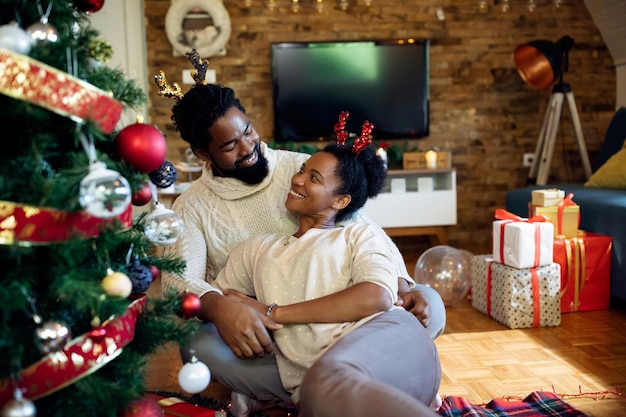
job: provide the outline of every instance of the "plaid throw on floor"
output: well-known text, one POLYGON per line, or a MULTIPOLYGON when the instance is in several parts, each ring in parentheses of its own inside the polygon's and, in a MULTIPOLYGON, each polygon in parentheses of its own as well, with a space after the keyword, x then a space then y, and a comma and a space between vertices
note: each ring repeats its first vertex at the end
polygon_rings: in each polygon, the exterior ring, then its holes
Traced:
POLYGON ((469 401, 462 397, 458 397, 450 396, 443 399, 443 403, 438 412, 441 416, 450 417, 531 417, 539 416, 562 417, 588 417, 586 413, 581 412, 565 402, 554 394, 547 392, 536 391, 527 396, 524 400, 495 399, 484 406, 473 405, 469 401))

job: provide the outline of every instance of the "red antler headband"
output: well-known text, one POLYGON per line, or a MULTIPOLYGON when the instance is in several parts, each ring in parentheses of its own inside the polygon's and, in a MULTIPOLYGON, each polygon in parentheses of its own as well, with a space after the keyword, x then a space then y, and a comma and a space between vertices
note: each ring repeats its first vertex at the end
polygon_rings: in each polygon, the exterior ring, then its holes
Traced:
MULTIPOLYGON (((363 124, 360 136, 355 140, 352 146, 352 151, 354 155, 358 155, 363 149, 370 145, 371 141, 370 135, 375 125, 366 120, 363 124)), ((345 129, 346 125, 346 121, 349 115, 348 111, 342 111, 339 116, 339 120, 334 127, 335 133, 337 137, 337 145, 344 146, 348 136, 347 132, 345 129)))

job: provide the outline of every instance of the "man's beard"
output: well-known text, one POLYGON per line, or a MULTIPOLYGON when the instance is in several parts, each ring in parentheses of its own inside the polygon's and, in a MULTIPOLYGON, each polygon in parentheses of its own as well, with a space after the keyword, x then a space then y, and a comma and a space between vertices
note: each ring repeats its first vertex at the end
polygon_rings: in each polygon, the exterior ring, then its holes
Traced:
MULTIPOLYGON (((220 167, 218 171, 222 176, 235 178, 249 185, 256 185, 263 181, 267 176, 269 172, 268 166, 268 162, 264 155, 260 152, 259 145, 254 149, 258 156, 258 160, 253 166, 247 167, 240 167, 232 169, 225 169, 220 167)), ((216 166, 215 162, 213 162, 214 170, 216 166)))

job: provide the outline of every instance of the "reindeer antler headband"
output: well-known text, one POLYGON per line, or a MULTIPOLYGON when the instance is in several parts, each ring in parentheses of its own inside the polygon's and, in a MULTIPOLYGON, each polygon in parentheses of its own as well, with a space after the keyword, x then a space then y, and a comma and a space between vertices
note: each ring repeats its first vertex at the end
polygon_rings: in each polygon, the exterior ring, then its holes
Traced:
MULTIPOLYGON (((363 123, 360 136, 356 138, 352 146, 352 153, 357 156, 362 150, 370 145, 371 141, 370 135, 374 127, 374 125, 367 120, 363 123)), ((337 145, 344 146, 349 134, 345 129, 347 119, 350 113, 346 111, 342 111, 339 116, 339 121, 335 124, 334 128, 337 139, 337 145)))
MULTIPOLYGON (((168 83, 164 71, 160 70, 158 75, 157 73, 154 78, 159 89, 158 94, 167 98, 173 98, 179 101, 185 96, 177 82, 175 82, 170 85, 168 83)), ((190 50, 192 51, 185 54, 188 60, 192 63, 196 70, 191 72, 191 75, 197 85, 206 85, 206 74, 208 67, 208 61, 203 61, 196 49, 190 50)))

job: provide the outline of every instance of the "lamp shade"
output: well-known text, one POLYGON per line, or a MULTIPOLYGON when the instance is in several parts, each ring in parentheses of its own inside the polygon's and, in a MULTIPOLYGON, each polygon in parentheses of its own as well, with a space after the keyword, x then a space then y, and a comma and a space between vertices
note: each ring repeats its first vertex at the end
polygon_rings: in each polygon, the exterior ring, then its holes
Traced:
POLYGON ((541 89, 546 89, 553 85, 562 73, 567 64, 566 56, 573 45, 573 39, 568 36, 564 36, 558 42, 553 42, 546 40, 535 40, 519 46, 515 49, 514 56, 515 64, 518 71, 523 80, 534 88, 541 89))

